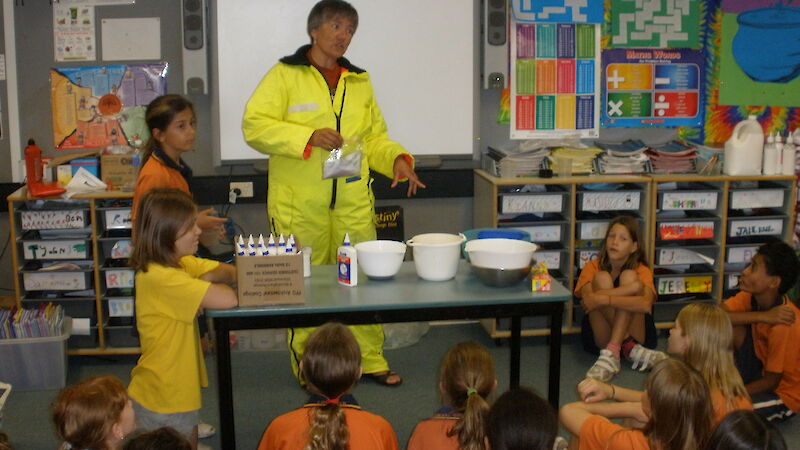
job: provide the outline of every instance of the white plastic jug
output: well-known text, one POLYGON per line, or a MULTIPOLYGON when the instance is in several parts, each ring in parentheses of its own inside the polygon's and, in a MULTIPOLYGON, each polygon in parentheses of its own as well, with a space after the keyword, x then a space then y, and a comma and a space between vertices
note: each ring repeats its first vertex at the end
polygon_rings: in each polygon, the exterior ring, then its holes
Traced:
POLYGON ((759 122, 756 120, 756 116, 750 115, 747 120, 741 121, 735 126, 731 138, 725 142, 724 155, 723 172, 728 175, 760 175, 762 168, 762 158, 764 143, 764 133, 759 122))
POLYGON ((412 248, 415 266, 418 276, 423 279, 431 281, 443 281, 451 279, 456 275, 461 254, 461 243, 466 240, 465 236, 459 233, 458 235, 443 233, 428 233, 414 236, 405 243, 412 248))

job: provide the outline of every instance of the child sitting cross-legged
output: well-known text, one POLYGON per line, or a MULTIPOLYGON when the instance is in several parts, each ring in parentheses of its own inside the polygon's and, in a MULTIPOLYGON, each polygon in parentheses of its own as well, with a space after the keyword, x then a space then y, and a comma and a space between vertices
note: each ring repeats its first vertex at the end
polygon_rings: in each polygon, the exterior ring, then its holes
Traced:
POLYGON ((794 250, 785 243, 776 241, 762 245, 740 276, 739 285, 740 292, 722 303, 722 308, 727 311, 734 327, 735 361, 753 403, 754 409, 770 421, 782 421, 794 416, 800 408, 800 324, 797 320, 800 308, 784 294, 795 284, 800 266, 794 250))

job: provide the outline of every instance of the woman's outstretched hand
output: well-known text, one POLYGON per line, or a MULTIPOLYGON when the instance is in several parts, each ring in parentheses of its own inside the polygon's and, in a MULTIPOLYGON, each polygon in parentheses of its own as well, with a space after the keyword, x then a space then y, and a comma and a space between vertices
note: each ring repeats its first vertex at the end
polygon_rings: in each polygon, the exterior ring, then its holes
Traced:
POLYGON ((419 180, 415 172, 411 166, 406 160, 404 156, 400 155, 395 160, 393 168, 393 172, 394 176, 392 180, 391 189, 397 186, 401 179, 407 178, 408 183, 407 196, 409 197, 416 194, 418 188, 426 188, 426 185, 419 180))

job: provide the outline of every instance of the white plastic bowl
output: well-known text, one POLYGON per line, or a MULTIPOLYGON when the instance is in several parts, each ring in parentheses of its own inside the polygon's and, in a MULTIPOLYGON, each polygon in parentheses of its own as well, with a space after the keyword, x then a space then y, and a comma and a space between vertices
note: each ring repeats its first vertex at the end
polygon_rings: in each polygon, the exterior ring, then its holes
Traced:
POLYGON ((465 250, 469 255, 470 262, 475 266, 494 269, 518 269, 530 266, 533 254, 537 249, 538 245, 521 240, 497 238, 470 240, 466 243, 465 250))
POLYGON ((354 247, 357 251, 357 256, 360 270, 366 274, 370 279, 389 279, 395 276, 399 270, 404 259, 406 248, 405 243, 389 240, 374 240, 357 243, 354 247))
POLYGON ((461 256, 461 244, 466 238, 463 234, 431 233, 416 235, 408 240, 407 244, 412 247, 415 266, 418 276, 423 279, 431 281, 443 281, 451 279, 455 276, 458 269, 458 263, 461 256))

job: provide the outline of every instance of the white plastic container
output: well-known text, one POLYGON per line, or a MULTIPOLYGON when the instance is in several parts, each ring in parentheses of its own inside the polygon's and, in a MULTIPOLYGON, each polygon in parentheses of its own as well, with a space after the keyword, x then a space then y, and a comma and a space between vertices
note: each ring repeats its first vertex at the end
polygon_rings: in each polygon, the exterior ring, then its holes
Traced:
POLYGON ((730 139, 725 144, 724 155, 723 172, 728 175, 757 175, 761 174, 764 143, 764 134, 760 124, 756 119, 756 116, 752 115, 746 120, 742 121, 737 124, 730 139))
POLYGON ((358 285, 358 267, 357 250, 353 247, 350 244, 349 234, 346 234, 342 246, 338 247, 337 252, 338 275, 337 276, 339 284, 351 287, 358 285))
POLYGON ((794 138, 790 132, 784 145, 782 152, 782 168, 781 173, 784 175, 792 175, 795 173, 796 159, 796 148, 794 142, 794 138))
POLYGON ((406 251, 406 244, 400 242, 388 240, 373 240, 358 243, 354 246, 357 251, 360 268, 369 278, 381 280, 389 279, 395 276, 402 264, 406 251))
POLYGON ((770 134, 764 147, 763 154, 763 175, 774 175, 780 173, 780 153, 776 145, 774 136, 770 134))
POLYGON ((465 249, 469 256, 471 262, 474 266, 497 269, 519 269, 531 266, 531 261, 534 253, 538 247, 537 245, 529 242, 518 240, 498 238, 472 240, 467 242, 465 249))
POLYGON ((413 256, 417 273, 420 278, 431 281, 443 281, 451 279, 456 275, 461 254, 461 245, 466 239, 463 234, 429 233, 414 236, 405 243, 412 248, 413 256))

